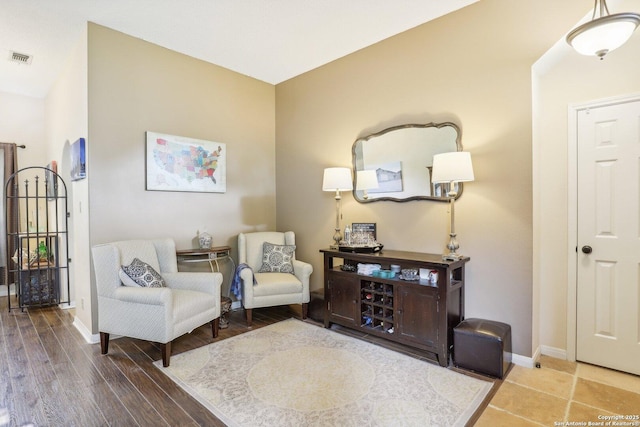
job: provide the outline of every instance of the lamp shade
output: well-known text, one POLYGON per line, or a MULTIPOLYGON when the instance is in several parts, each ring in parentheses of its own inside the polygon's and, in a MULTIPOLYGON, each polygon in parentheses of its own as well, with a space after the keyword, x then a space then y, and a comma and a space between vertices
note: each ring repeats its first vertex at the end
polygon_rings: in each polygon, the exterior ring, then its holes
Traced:
POLYGON ((375 170, 358 170, 356 176, 356 190, 365 190, 378 188, 378 184, 377 175, 375 170))
POLYGON ((432 183, 457 182, 465 182, 474 180, 474 176, 470 153, 468 152, 449 152, 440 154, 434 155, 433 159, 432 178, 432 183))
POLYGON ((351 173, 351 169, 343 167, 333 167, 329 168, 324 168, 323 185, 322 187, 323 191, 345 191, 353 189, 353 185, 351 173))
POLYGON ((623 45, 631 36, 640 23, 640 15, 633 13, 619 13, 621 14, 607 15, 590 21, 574 29, 568 34, 566 40, 578 53, 585 55, 597 56, 601 58, 611 51, 623 45))

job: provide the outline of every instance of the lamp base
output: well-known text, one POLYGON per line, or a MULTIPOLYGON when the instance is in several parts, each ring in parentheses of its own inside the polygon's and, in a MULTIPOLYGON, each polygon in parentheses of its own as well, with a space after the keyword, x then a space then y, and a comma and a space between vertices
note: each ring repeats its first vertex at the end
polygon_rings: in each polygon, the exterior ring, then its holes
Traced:
POLYGON ((464 258, 464 256, 460 254, 456 253, 450 253, 442 256, 442 259, 446 261, 457 261, 463 258, 464 258))
MULTIPOLYGON (((453 231, 450 234, 450 240, 447 246, 449 253, 443 255, 443 260, 457 261, 463 258, 463 256, 457 253, 457 249, 460 247, 456 239, 456 235, 453 231)), ((452 229, 453 227, 453 220, 452 222, 452 229)))
POLYGON ((338 250, 339 246, 342 241, 341 229, 337 227, 336 229, 335 227, 335 232, 333 238, 334 241, 332 245, 330 245, 330 249, 334 250, 338 250))

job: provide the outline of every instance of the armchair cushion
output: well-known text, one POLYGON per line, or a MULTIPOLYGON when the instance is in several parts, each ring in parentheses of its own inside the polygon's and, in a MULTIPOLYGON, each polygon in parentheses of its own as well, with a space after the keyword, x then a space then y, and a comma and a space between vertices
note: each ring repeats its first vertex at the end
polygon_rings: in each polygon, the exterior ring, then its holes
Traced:
POLYGON ((288 294, 302 293, 303 289, 302 282, 294 275, 287 273, 256 273, 255 277, 258 284, 253 287, 253 293, 254 297, 288 294))
POLYGON ((142 287, 165 287, 166 283, 162 277, 153 267, 137 258, 134 258, 129 265, 123 265, 122 269, 126 275, 132 279, 136 284, 142 287))
POLYGON ((295 256, 296 245, 278 245, 267 242, 263 242, 263 250, 262 265, 257 273, 277 272, 278 273, 294 273, 294 269, 292 264, 292 260, 295 256))
MULTIPOLYGON (((171 299, 171 290, 167 288, 157 288, 143 289, 141 286, 131 287, 120 286, 118 290, 114 293, 114 297, 113 301, 120 301, 129 304, 141 304, 151 306, 160 306, 167 305, 171 299)), ((119 316, 123 313, 118 313, 118 320, 123 320, 119 316)))

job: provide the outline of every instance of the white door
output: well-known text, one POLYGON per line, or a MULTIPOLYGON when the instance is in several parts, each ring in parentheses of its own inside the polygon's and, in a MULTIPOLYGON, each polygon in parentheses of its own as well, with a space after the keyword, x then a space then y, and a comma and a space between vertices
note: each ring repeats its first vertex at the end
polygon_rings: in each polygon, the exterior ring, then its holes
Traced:
POLYGON ((640 200, 640 101, 636 101, 578 111, 578 217, 577 330, 576 359, 582 361, 640 375, 640 200))

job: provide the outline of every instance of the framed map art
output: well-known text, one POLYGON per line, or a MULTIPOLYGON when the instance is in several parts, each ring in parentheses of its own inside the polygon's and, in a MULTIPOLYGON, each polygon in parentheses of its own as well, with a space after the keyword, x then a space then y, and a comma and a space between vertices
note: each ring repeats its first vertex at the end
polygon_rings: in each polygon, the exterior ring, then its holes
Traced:
POLYGON ((214 192, 221 193, 226 192, 226 144, 215 142, 146 131, 146 190, 158 191, 214 192))

